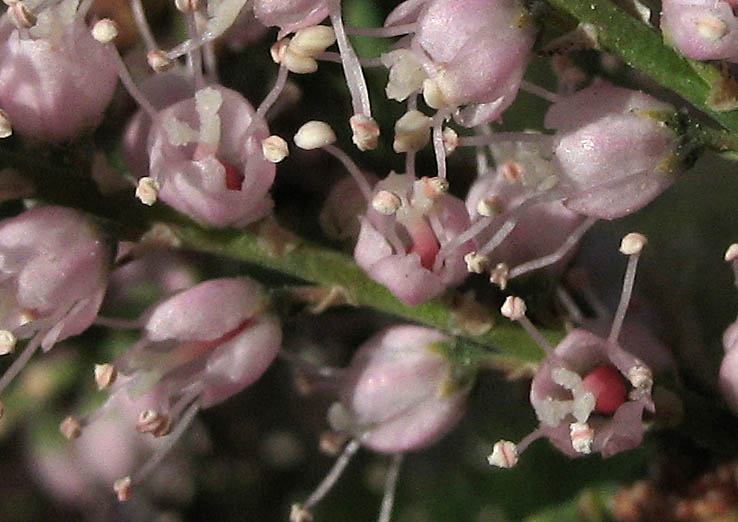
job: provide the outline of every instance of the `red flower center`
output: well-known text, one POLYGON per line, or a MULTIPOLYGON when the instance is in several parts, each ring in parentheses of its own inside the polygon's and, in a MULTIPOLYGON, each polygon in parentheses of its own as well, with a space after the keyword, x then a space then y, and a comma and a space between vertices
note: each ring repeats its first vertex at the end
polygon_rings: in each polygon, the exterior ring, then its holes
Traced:
POLYGON ((614 414, 618 407, 626 401, 626 384, 624 379, 620 372, 612 366, 608 365, 601 365, 589 373, 583 380, 584 387, 596 397, 596 404, 593 412, 608 415, 614 414))

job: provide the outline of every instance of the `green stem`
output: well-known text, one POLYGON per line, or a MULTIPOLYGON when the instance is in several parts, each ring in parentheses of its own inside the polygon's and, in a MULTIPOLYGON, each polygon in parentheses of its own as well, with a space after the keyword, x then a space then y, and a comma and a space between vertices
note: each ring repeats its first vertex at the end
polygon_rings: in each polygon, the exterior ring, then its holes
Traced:
POLYGON ((673 91, 710 116, 730 131, 738 133, 738 111, 719 112, 710 108, 708 101, 714 89, 720 88, 723 78, 719 70, 711 65, 686 59, 664 43, 660 31, 635 18, 608 0, 547 0, 550 5, 574 17, 578 22, 592 25, 596 28, 599 43, 602 48, 619 56, 630 66, 641 71, 649 76, 664 87, 673 91))

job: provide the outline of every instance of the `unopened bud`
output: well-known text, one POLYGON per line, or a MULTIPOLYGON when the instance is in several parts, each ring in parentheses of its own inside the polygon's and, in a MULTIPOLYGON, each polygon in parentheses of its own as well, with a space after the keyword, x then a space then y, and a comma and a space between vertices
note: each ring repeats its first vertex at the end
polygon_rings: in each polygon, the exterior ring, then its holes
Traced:
POLYGON ((727 249, 724 257, 725 261, 726 261, 730 262, 735 260, 738 259, 738 243, 733 243, 727 249))
POLYGON ((464 257, 467 266, 467 270, 472 273, 482 274, 485 271, 489 264, 489 258, 483 254, 479 254, 475 252, 468 252, 464 257))
POLYGON ((373 118, 360 114, 355 114, 350 118, 349 122, 353 133, 352 140, 360 151, 372 150, 376 148, 378 144, 378 138, 380 134, 379 126, 373 118))
POLYGON ((442 132, 442 138, 444 149, 447 155, 452 154, 457 148, 459 143, 459 139, 458 134, 455 130, 449 127, 445 127, 442 132))
POLYGON ((20 29, 29 29, 35 25, 37 21, 37 17, 35 15, 26 5, 24 1, 19 1, 12 4, 8 9, 9 16, 13 24, 20 29))
POLYGON ((159 182, 153 178, 146 176, 140 179, 136 189, 135 195, 144 205, 151 206, 157 201, 160 188, 161 188, 159 182))
POLYGON ((337 138, 333 130, 327 123, 320 121, 309 121, 301 127, 293 138, 296 145, 300 148, 306 150, 312 150, 320 148, 335 142, 337 138))
POLYGON ((175 6, 180 12, 187 13, 191 13, 195 12, 199 9, 200 5, 199 0, 175 0, 175 6))
POLYGON ((0 355, 5 355, 13 353, 15 350, 17 339, 15 335, 11 331, 7 330, 0 330, 0 355))
POLYGON ((393 215, 402 205, 401 199, 395 194, 386 190, 380 190, 374 197, 371 203, 374 210, 383 215, 393 215))
POLYGON ((289 154, 289 148, 287 142, 281 137, 276 135, 272 135, 262 141, 262 152, 265 159, 272 163, 278 163, 285 159, 289 154))
POLYGON ((94 368, 94 375, 98 390, 102 390, 106 389, 114 383, 117 377, 117 369, 111 364, 106 363, 104 364, 96 364, 94 368))
POLYGON ((490 273, 490 282, 498 286, 501 290, 505 290, 508 281, 509 273, 509 268, 507 264, 503 263, 498 263, 495 267, 490 273))
POLYGON ((515 296, 508 296, 501 308, 501 314, 511 320, 515 321, 521 319, 525 315, 527 308, 525 302, 522 298, 515 296))
POLYGON ((161 50, 152 50, 147 53, 147 61, 150 67, 156 72, 160 72, 165 71, 171 68, 174 64, 172 60, 168 58, 165 52, 161 50))
POLYGON ((103 44, 107 44, 113 41, 118 35, 118 25, 111 19, 104 18, 95 23, 92 29, 91 33, 94 39, 103 44))
POLYGON ((6 138, 12 135, 12 125, 9 117, 6 112, 0 109, 0 138, 6 138))
POLYGON ((148 409, 141 412, 139 415, 135 429, 140 433, 149 433, 158 438, 168 434, 171 429, 171 425, 169 417, 151 409, 148 409))
POLYGON ((577 452, 583 454, 590 454, 595 432, 587 423, 575 422, 570 424, 570 437, 573 449, 577 452))
POLYGON ((647 237, 639 233, 630 233, 623 237, 620 247, 620 252, 626 255, 640 254, 643 248, 647 243, 647 237))
POLYGON ((432 125, 432 119, 421 112, 416 110, 411 110, 404 114, 395 124, 395 139, 393 145, 393 150, 398 153, 413 152, 420 150, 428 143, 430 136, 430 129, 432 125))
POLYGON ((514 467, 517 463, 519 459, 519 455, 517 445, 511 441, 501 440, 494 444, 492 453, 487 458, 489 464, 492 465, 507 469, 514 467))
POLYGON ((493 195, 486 198, 480 199, 477 205, 476 209, 478 214, 485 217, 490 217, 498 215, 502 213, 503 209, 502 202, 500 198, 495 195, 493 195))
POLYGON ((123 502, 127 501, 131 498, 132 481, 130 476, 126 476, 115 481, 113 487, 113 489, 117 496, 119 502, 123 502))
POLYGON ((81 434, 82 427, 79 421, 75 416, 69 416, 60 423, 59 428, 62 435, 68 440, 72 440, 78 438, 81 434))
POLYGON ((314 57, 323 52, 329 47, 335 43, 336 39, 335 33, 332 27, 323 25, 318 25, 311 27, 301 29, 296 32, 289 45, 290 49, 296 53, 306 56, 314 57))

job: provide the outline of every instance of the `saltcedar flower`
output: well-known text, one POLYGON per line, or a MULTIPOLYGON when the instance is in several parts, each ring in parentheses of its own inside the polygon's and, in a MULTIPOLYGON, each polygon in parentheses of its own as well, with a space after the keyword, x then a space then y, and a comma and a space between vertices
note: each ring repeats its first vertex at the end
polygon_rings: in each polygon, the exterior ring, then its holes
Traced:
POLYGON ((28 17, 26 2, 13 3, 0 23, 0 107, 8 114, 14 130, 23 135, 46 141, 66 141, 74 138, 83 131, 95 127, 101 120, 105 109, 113 95, 118 80, 115 56, 92 36, 84 20, 86 13, 84 8, 79 9, 78 0, 64 0, 39 6, 37 12, 28 17), (11 18, 15 19, 20 28, 11 23, 11 18), (15 18, 7 13, 20 13, 15 18))
POLYGON ((446 193, 443 180, 427 178, 416 180, 412 175, 392 173, 375 186, 373 199, 365 215, 361 219, 361 227, 354 253, 356 261, 372 279, 384 285, 400 300, 410 305, 418 305, 442 293, 445 289, 462 281, 468 273, 462 256, 474 249, 475 243, 472 239, 464 243, 440 263, 436 263, 436 256, 443 245, 470 227, 469 216, 461 200, 446 193))
POLYGON ((377 452, 394 454, 386 478, 380 520, 389 520, 402 457, 404 453, 421 449, 431 445, 452 430, 463 415, 467 398, 473 383, 473 371, 467 371, 452 364, 443 353, 443 345, 451 341, 447 336, 430 328, 413 325, 396 325, 379 332, 363 344, 356 353, 347 369, 333 371, 336 386, 341 398, 329 411, 329 422, 336 433, 351 439, 331 471, 304 504, 293 505, 290 521, 303 522, 311 519, 310 509, 319 502, 337 481, 354 453, 362 446, 377 452))
POLYGON ((738 18, 736 18, 733 5, 729 2, 721 0, 663 0, 662 5, 661 27, 665 40, 673 45, 681 53, 685 56, 696 60, 725 60, 734 61, 738 60, 738 18))
POLYGON ((548 355, 538 369, 531 385, 530 399, 540 423, 540 427, 517 445, 507 441, 498 441, 489 460, 490 464, 510 468, 517 462, 518 454, 537 438, 546 437, 563 453, 575 457, 597 452, 606 457, 637 447, 642 441, 644 430, 642 418, 645 410, 654 412, 654 405, 651 395, 653 380, 652 368, 640 358, 625 350, 617 339, 628 334, 623 324, 632 291, 638 259, 646 240, 644 236, 634 233, 624 236, 620 251, 630 255, 619 306, 607 337, 601 337, 582 328, 573 329, 555 348, 548 345, 525 315, 525 303, 517 297, 509 297, 502 309, 502 314, 518 322, 541 342, 548 355))
POLYGON ((113 248, 99 229, 78 211, 62 207, 48 206, 28 210, 18 216, 0 222, 0 291, 2 295, 2 307, 0 311, 0 327, 14 339, 34 338, 32 344, 40 345, 45 351, 51 349, 55 343, 86 330, 94 321, 106 289, 113 248))
POLYGON ((550 107, 545 118, 545 127, 557 130, 554 139, 554 155, 561 172, 555 190, 562 194, 567 208, 590 217, 612 219, 633 213, 648 204, 670 186, 676 179, 679 171, 677 157, 678 135, 663 122, 664 117, 675 112, 673 107, 642 92, 615 86, 605 82, 599 82, 559 101, 550 107))
POLYGON ((385 59, 387 66, 405 68, 405 74, 391 74, 387 93, 398 92, 395 84, 407 83, 409 71, 414 71, 415 89, 405 88, 401 98, 413 90, 422 89, 425 100, 432 108, 453 110, 466 105, 456 116, 457 122, 470 127, 498 119, 502 113, 514 100, 531 56, 531 51, 535 36, 535 29, 528 11, 516 0, 431 0, 421 7, 417 1, 412 1, 400 5, 388 18, 386 25, 409 22, 417 15, 416 32, 410 45, 411 53, 398 49, 396 56, 385 59), (410 66, 412 61, 420 64, 423 70, 410 66))
POLYGON ((262 152, 262 141, 269 136, 266 122, 258 116, 251 105, 238 93, 220 86, 210 86, 197 91, 194 96, 176 103, 158 113, 157 124, 153 125, 149 137, 149 176, 158 186, 158 197, 174 208, 199 220, 218 227, 242 227, 263 217, 270 212, 273 204, 268 192, 274 180, 276 168, 274 164, 266 160, 262 152))

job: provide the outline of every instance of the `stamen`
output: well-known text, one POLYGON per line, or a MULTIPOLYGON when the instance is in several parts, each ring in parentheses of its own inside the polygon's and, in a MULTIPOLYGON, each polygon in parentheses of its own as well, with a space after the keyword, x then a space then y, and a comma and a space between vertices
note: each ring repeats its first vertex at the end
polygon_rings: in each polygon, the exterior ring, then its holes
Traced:
POLYGON ((641 251, 647 242, 646 237, 641 234, 635 233, 630 233, 625 236, 621 243, 620 251, 625 254, 630 256, 628 262, 619 304, 611 328, 607 341, 609 345, 617 342, 630 300, 635 280, 637 266, 641 251))
POLYGON ((21 355, 13 362, 0 379, 0 393, 2 393, 5 389, 26 365, 38 349, 40 347, 41 341, 46 332, 39 332, 30 340, 21 355))
POLYGON ((458 148, 460 141, 458 134, 452 127, 447 127, 443 129, 442 134, 444 149, 447 156, 452 154, 458 148))
POLYGON ((289 148, 286 140, 276 135, 272 135, 262 141, 262 152, 265 159, 272 163, 278 163, 284 160, 289 154, 289 148))
POLYGON ((394 215, 396 211, 400 208, 402 204, 400 198, 395 194, 386 190, 381 190, 372 198, 371 202, 372 208, 382 215, 394 215))
POLYGON ((126 476, 115 481, 113 487, 113 489, 117 496, 119 502, 124 502, 129 500, 131 496, 132 481, 130 476, 126 476))
POLYGON ((484 272, 487 268, 489 264, 489 257, 479 254, 475 252, 469 252, 463 257, 467 267, 467 271, 473 273, 480 274, 484 272))
POLYGON ((345 78, 351 94, 353 110, 354 114, 360 114, 371 120, 372 115, 368 89, 358 58, 347 36, 342 19, 340 6, 336 3, 329 13, 342 59, 345 78))
POLYGON ((81 435, 82 425, 78 419, 73 416, 69 416, 60 423, 59 428, 62 435, 68 440, 72 440, 77 438, 81 435))
POLYGON ((724 257, 725 261, 730 262, 735 260, 738 259, 738 243, 732 243, 728 248, 725 253, 724 257))
POLYGON ((222 94, 217 90, 211 87, 207 87, 199 90, 195 93, 195 107, 199 117, 200 128, 199 129, 199 144, 212 147, 217 151, 221 135, 221 119, 218 114, 223 102, 222 94))
POLYGON ((403 457, 403 454, 396 454, 392 456, 392 460, 385 482, 384 493, 379 515, 378 522, 389 522, 390 520, 396 491, 397 481, 403 457))
POLYGON ((148 23, 141 0, 130 0, 130 4, 138 31, 143 38, 147 51, 152 51, 159 48, 148 23))
POLYGON ((107 363, 103 364, 96 364, 94 368, 94 375, 98 390, 103 390, 109 388, 114 383, 117 378, 117 371, 114 365, 107 363))
POLYGON ((352 132, 352 141, 360 151, 374 150, 378 144, 378 138, 380 134, 380 130, 378 125, 374 119, 366 115, 357 113, 352 116, 349 121, 352 132))
POLYGON ((144 205, 151 206, 157 201, 159 192, 161 188, 160 183, 155 179, 146 175, 139 180, 135 193, 136 198, 140 200, 144 205))
POLYGON ((509 274, 509 266, 505 263, 498 263, 495 267, 490 274, 490 283, 499 286, 500 290, 505 290, 508 282, 509 274))
POLYGON ((554 349, 548 341, 529 320, 526 316, 527 307, 524 300, 516 296, 508 296, 500 310, 501 314, 511 320, 519 322, 535 342, 540 345, 548 355, 554 354, 554 349))
POLYGON ((562 100, 563 97, 555 93, 549 91, 539 86, 529 82, 525 80, 523 80, 520 85, 521 90, 526 91, 552 103, 556 103, 562 100))
POLYGON ((433 119, 433 143, 437 167, 437 176, 442 179, 446 179, 446 152, 444 144, 443 131, 442 127, 445 120, 449 114, 449 110, 445 109, 437 112, 433 119))
POLYGON ((595 433, 593 429, 591 429, 587 423, 574 422, 570 424, 570 436, 573 449, 579 453, 586 454, 590 454, 595 433))
POLYGON ((17 338, 11 331, 7 330, 0 330, 0 355, 5 355, 14 353, 17 342, 17 338))
POLYGON ((6 112, 0 109, 0 138, 6 138, 12 135, 13 130, 12 129, 12 125, 9 117, 6 112))
POLYGON ((140 412, 135 428, 138 433, 150 433, 155 437, 161 437, 167 435, 171 430, 171 420, 169 416, 152 409, 148 409, 140 412))
POLYGON ((293 140, 298 147, 305 150, 312 150, 324 147, 335 142, 337 138, 331 127, 325 122, 313 120, 306 123, 299 128, 293 139, 293 140))
POLYGON ((112 20, 105 18, 96 22, 91 31, 93 38, 97 41, 103 44, 111 43, 118 35, 118 25, 112 20))
MULTIPOLYGON (((280 65, 275 83, 271 90, 264 99, 258 108, 252 122, 257 121, 265 117, 268 111, 275 103, 284 89, 289 73, 288 68, 283 65, 280 65)), ((247 130, 247 136, 249 133, 247 130)))
POLYGON ((359 168, 347 154, 340 149, 332 145, 328 144, 323 147, 325 151, 337 158, 344 166, 355 181, 367 202, 372 201, 372 190, 369 184, 359 168))

